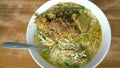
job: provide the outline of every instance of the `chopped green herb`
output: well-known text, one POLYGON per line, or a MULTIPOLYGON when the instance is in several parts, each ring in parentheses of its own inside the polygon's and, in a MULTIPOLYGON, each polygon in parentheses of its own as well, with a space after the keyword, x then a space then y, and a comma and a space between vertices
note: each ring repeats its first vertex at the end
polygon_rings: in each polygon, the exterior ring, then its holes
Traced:
POLYGON ((70 66, 68 62, 64 62, 65 67, 66 66, 70 66))
POLYGON ((79 68, 79 65, 76 65, 75 68, 79 68))

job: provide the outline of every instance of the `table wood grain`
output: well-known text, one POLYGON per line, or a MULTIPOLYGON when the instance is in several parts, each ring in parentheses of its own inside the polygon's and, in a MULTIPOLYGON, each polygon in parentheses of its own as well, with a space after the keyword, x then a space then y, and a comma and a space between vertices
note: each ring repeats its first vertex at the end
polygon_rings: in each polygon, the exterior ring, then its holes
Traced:
MULTIPOLYGON (((32 15, 37 8, 44 3, 48 1, 46 0, 0 0, 0 68, 40 68, 34 61, 30 55, 28 51, 29 50, 24 50, 6 49, 2 48, 2 43, 6 41, 16 42, 20 42, 25 43, 26 41, 26 31, 28 23, 32 15)), ((120 68, 120 0, 92 0, 92 2, 93 2, 101 8, 106 15, 110 23, 111 28, 112 32, 112 40, 110 49, 107 55, 100 65, 99 64, 97 68, 120 68)))

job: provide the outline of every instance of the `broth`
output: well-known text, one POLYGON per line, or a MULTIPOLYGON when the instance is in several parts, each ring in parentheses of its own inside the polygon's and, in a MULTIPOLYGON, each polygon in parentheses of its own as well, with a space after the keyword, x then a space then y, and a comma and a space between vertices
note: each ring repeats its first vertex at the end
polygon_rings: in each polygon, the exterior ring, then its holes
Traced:
POLYGON ((45 45, 50 47, 50 50, 45 50, 39 51, 40 54, 47 62, 52 64, 60 68, 79 68, 79 66, 83 65, 89 62, 95 55, 100 47, 102 35, 101 30, 101 28, 98 20, 91 11, 83 6, 70 2, 62 3, 62 2, 53 6, 46 11, 39 15, 37 13, 36 16, 37 16, 35 22, 37 29, 34 38, 36 44, 41 45, 45 45))

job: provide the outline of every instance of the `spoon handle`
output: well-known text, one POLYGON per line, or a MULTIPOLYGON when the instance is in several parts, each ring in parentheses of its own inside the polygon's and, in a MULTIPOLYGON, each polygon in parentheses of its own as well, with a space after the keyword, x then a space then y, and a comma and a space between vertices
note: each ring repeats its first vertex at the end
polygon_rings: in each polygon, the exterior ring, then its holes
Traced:
POLYGON ((3 48, 7 48, 20 49, 32 49, 39 50, 48 49, 48 47, 46 46, 41 46, 28 44, 21 43, 13 42, 4 42, 3 44, 3 48))

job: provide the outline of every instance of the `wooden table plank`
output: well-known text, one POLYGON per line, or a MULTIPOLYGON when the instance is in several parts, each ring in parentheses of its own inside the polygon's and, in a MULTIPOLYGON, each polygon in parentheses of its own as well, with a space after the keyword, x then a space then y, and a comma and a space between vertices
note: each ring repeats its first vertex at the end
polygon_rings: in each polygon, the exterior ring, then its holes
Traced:
MULTIPOLYGON (((3 49, 1 45, 2 45, 2 42, 7 41, 24 42, 26 42, 26 33, 27 25, 32 15, 37 8, 41 5, 47 1, 48 0, 0 0, 0 68, 40 68, 34 61, 27 50, 19 50, 7 49, 3 49)), ((101 8, 106 15, 110 23, 111 28, 112 32, 112 39, 111 46, 109 52, 103 61, 97 68, 119 68, 120 66, 120 47, 120 28, 119 30, 120 24, 120 0, 92 0, 92 2, 93 2, 101 8)))

